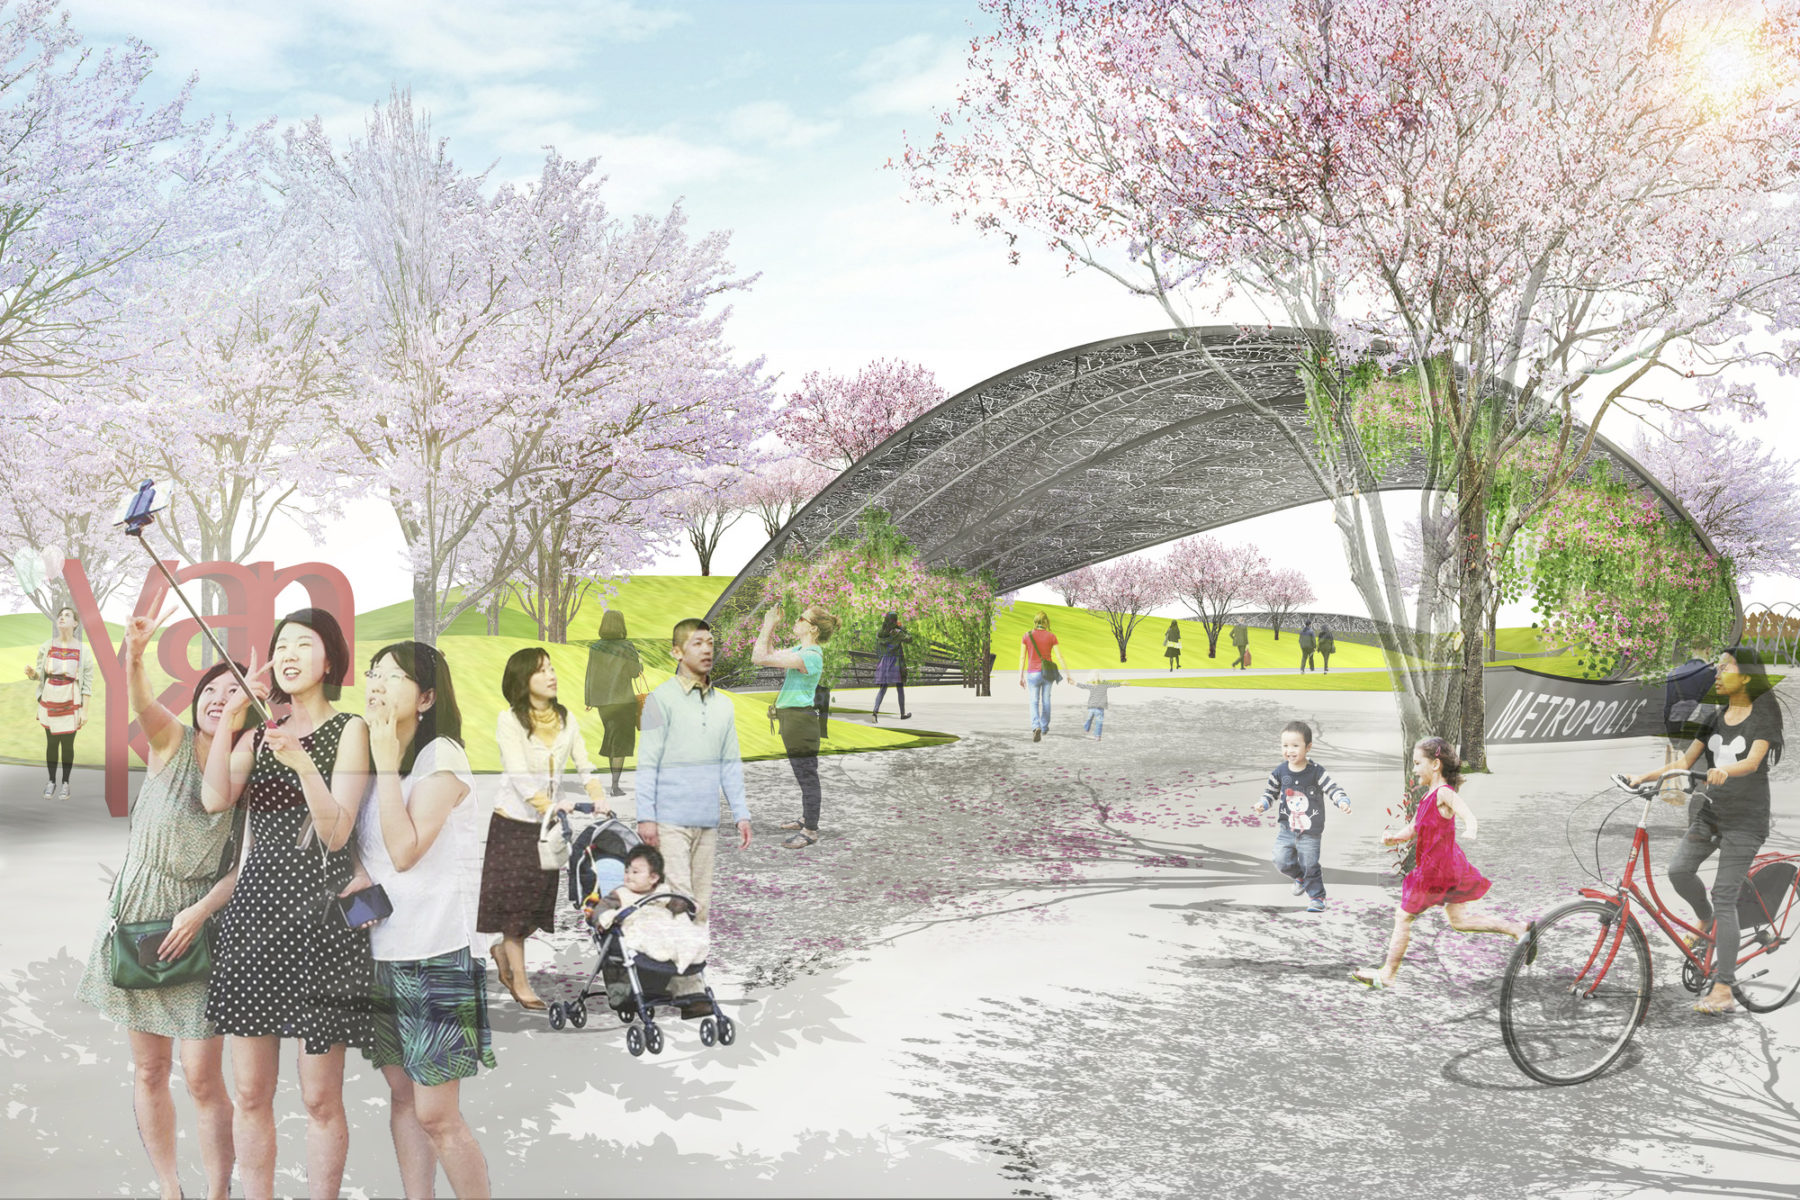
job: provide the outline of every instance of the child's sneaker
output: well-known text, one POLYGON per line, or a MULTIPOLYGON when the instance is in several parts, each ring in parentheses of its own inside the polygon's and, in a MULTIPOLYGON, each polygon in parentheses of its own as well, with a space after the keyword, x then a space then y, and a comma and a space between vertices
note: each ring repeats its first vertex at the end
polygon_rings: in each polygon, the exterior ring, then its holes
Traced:
POLYGON ((54 779, 46 784, 41 797, 46 800, 54 799, 56 785, 54 779))
POLYGON ((1297 880, 1292 883, 1292 895, 1299 896, 1305 893, 1304 880, 1297 880))
POLYGON ((1306 911, 1310 913, 1317 913, 1326 911, 1326 902, 1322 899, 1312 899, 1306 907, 1306 911))

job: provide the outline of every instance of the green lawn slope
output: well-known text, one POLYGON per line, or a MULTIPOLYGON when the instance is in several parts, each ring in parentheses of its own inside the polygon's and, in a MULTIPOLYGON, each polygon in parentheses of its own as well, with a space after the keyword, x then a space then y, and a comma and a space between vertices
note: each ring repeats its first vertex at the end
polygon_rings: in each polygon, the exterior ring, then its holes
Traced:
MULTIPOLYGON (((1127 662, 1120 664, 1117 645, 1105 616, 1082 608, 1020 602, 999 616, 992 643, 996 657, 995 672, 1018 672, 1023 649, 1022 640, 1039 610, 1047 614, 1069 668, 1079 671, 1125 666, 1136 669, 1166 668, 1163 641, 1170 618, 1153 616, 1140 623, 1130 641, 1127 662)), ((1230 625, 1220 632, 1216 658, 1209 658, 1205 628, 1198 622, 1183 620, 1178 623, 1182 632, 1182 668, 1228 668, 1235 659, 1235 649, 1229 641, 1230 625)), ((1250 647, 1253 666, 1299 666, 1300 656, 1296 629, 1284 628, 1278 641, 1269 628, 1249 627, 1250 647)), ((1340 639, 1332 660, 1333 666, 1355 667, 1384 665, 1380 650, 1340 639)))

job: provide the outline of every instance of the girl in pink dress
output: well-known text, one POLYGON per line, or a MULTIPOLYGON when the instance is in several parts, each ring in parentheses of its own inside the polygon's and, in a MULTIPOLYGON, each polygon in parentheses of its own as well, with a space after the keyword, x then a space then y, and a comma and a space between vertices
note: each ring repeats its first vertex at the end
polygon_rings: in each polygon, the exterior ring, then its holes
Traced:
POLYGON ((1529 934, 1529 926, 1469 909, 1469 904, 1485 895, 1492 884, 1467 861, 1456 841, 1456 815, 1464 819, 1467 839, 1476 839, 1478 821, 1454 789, 1462 782, 1459 757, 1443 738, 1428 738, 1415 745, 1412 771, 1428 790, 1418 803, 1412 823, 1400 830, 1384 833, 1383 844, 1398 845, 1417 838, 1416 864, 1405 880, 1385 963, 1379 967, 1359 969, 1350 977, 1372 989, 1391 986, 1409 944, 1412 922, 1426 910, 1442 904, 1450 926, 1457 931, 1499 933, 1518 939, 1529 934))

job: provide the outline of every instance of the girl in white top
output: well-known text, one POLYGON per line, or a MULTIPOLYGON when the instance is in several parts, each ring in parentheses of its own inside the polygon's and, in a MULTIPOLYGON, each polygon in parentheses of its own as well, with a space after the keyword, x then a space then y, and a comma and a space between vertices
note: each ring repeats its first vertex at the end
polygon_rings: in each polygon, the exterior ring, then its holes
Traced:
POLYGON ((486 1005, 485 965, 474 953, 478 862, 481 814, 468 761, 460 740, 461 722, 449 669, 439 651, 419 642, 400 642, 377 652, 366 675, 369 739, 374 778, 356 826, 362 869, 386 892, 393 914, 372 926, 370 941, 375 964, 375 1065, 383 1071, 391 1090, 391 1128, 406 1195, 430 1196, 440 1163, 457 1197, 489 1196, 486 1160, 459 1108, 459 1081, 495 1064, 486 1005))
POLYGON ((547 1007, 531 986, 525 964, 524 941, 537 931, 553 932, 559 872, 540 868, 537 847, 541 818, 553 806, 568 811, 575 801, 554 799, 557 783, 572 763, 596 809, 610 816, 602 781, 595 776, 577 720, 557 701, 558 680, 547 650, 531 646, 513 653, 503 672, 502 693, 509 707, 497 715, 496 738, 503 772, 498 802, 490 820, 481 878, 477 930, 500 937, 492 946, 502 982, 521 1006, 535 1012, 547 1007))

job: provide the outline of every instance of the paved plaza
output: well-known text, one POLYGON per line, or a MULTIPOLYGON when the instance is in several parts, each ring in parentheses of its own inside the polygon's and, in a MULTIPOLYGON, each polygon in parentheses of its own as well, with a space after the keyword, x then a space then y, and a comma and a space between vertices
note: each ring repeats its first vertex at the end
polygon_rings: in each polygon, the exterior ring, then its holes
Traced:
MULTIPOLYGON (((1397 989, 1367 993, 1346 974, 1379 959, 1399 889, 1377 836, 1401 786, 1392 698, 1382 694, 1118 689, 1101 743, 1080 737, 1079 692, 1060 686, 1051 737, 1031 743, 1023 693, 1004 677, 989 700, 960 689, 916 689, 913 724, 959 735, 946 747, 823 759, 825 840, 807 853, 780 850, 772 828, 797 810, 797 792, 784 762, 746 768, 758 839, 748 852, 721 851, 710 978, 741 1021, 736 1045, 702 1049, 693 1024, 674 1023, 662 1056, 629 1057, 621 1025, 600 1006, 583 1029, 555 1031, 492 991, 498 1069, 464 1085, 463 1107, 489 1156, 496 1195, 1400 1196, 1795 1196, 1800 1161, 1800 1009, 1708 1021, 1689 1012, 1665 942, 1651 945, 1658 985, 1648 1022, 1618 1067, 1588 1086, 1547 1090, 1519 1074, 1501 1044, 1495 1000, 1509 941, 1450 933, 1438 914, 1421 919, 1397 989), (1311 916, 1268 862, 1274 819, 1248 813, 1292 717, 1320 731, 1313 753, 1353 795, 1353 815, 1329 814, 1323 846, 1329 910, 1311 916)), ((125 823, 105 818, 97 772, 79 773, 74 803, 41 802, 37 770, 0 768, 6 998, 0 1006, 8 1127, 0 1193, 21 1196, 143 1194, 153 1182, 132 1123, 125 1036, 72 998, 126 836, 125 823)), ((1613 803, 1594 800, 1609 771, 1661 763, 1646 741, 1502 750, 1464 792, 1482 824, 1467 853, 1495 882, 1488 904, 1527 916, 1570 896, 1584 879, 1564 829, 1591 855, 1594 825, 1613 803)), ((381 1077, 353 1054, 346 1092, 353 1123, 346 1193, 391 1196, 398 1188, 381 1077)), ((572 930, 531 945, 541 993, 564 995, 593 961, 572 930)), ((303 1115, 290 1064, 278 1096, 281 1189, 303 1194, 303 1115)), ((1775 846, 1794 848, 1794 766, 1777 768, 1775 846)), ((1680 814, 1658 806, 1652 854, 1666 866, 1680 814)), ((1615 820, 1600 852, 1610 871, 1622 861, 1629 831, 1615 820)), ((189 1188, 200 1180, 191 1133, 182 1143, 189 1188)))

